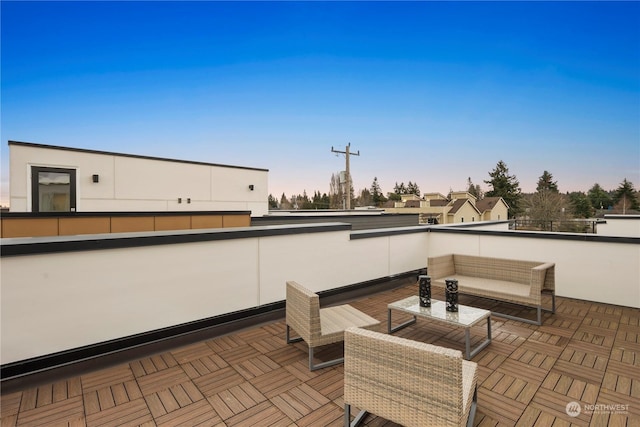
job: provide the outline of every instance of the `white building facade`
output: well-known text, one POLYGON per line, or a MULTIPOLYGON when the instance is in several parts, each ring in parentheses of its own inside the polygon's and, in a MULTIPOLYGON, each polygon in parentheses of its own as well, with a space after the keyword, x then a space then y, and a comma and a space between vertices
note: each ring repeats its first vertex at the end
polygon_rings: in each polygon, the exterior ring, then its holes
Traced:
POLYGON ((268 213, 268 170, 264 169, 134 155, 21 142, 9 141, 10 155, 10 212, 112 212, 211 211, 251 211, 251 216, 262 216, 268 213))

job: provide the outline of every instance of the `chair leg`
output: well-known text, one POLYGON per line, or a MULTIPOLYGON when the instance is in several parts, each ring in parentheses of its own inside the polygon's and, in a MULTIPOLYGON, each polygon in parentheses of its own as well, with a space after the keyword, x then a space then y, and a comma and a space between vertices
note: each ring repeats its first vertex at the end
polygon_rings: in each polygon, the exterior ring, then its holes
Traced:
POLYGON ((312 371, 339 364, 344 362, 344 357, 339 358, 331 360, 317 364, 313 365, 314 352, 313 347, 309 347, 309 367, 310 371, 312 371))
POLYGON ((357 427, 364 419, 368 413, 368 412, 364 410, 360 411, 358 415, 354 418, 353 422, 352 423, 350 419, 351 405, 345 403, 344 423, 344 427, 357 427))
POLYGON ((286 343, 289 344, 299 342, 303 340, 303 338, 301 337, 297 337, 292 339, 290 336, 290 326, 288 325, 286 325, 286 343))
POLYGON ((476 386, 472 400, 471 405, 469 416, 467 423, 467 427, 473 427, 477 406, 477 386, 476 386))
POLYGON ((344 408, 344 427, 350 427, 350 413, 351 405, 345 403, 344 408))

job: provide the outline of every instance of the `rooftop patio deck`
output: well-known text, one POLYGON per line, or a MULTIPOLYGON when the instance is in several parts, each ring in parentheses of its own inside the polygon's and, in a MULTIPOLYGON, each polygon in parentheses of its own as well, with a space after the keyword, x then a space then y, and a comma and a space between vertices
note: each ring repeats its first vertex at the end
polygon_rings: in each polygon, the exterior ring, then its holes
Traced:
MULTIPOLYGON (((46 425, 92 426, 123 425, 316 426, 343 425, 343 369, 341 365, 309 372, 306 344, 286 345, 285 340, 285 321, 277 321, 174 349, 149 357, 27 389, 1 395, 1 426, 46 425)), ((472 359, 479 364, 477 426, 563 426, 640 426, 640 310, 558 297, 556 314, 545 313, 543 326, 536 326, 492 316, 493 342, 472 359), (579 415, 569 417, 566 408, 572 402, 578 402, 579 415)), ((399 336, 463 350, 464 334, 462 330, 418 319, 417 323, 398 332, 399 336)), ((356 307, 381 321, 381 331, 386 332, 387 304, 417 293, 417 286, 408 280, 405 286, 350 302, 356 307)), ((497 303, 461 295, 459 303, 487 308, 497 303)), ((336 344, 316 353, 319 358, 329 358, 343 350, 336 344)), ((486 323, 472 329, 472 346, 486 335, 486 323)), ((364 421, 367 426, 394 425, 371 415, 364 421)), ((523 311, 517 307, 500 304, 501 310, 523 311)), ((442 295, 434 288, 434 298, 443 299, 442 295)), ((402 320, 401 314, 394 314, 394 322, 402 320)))

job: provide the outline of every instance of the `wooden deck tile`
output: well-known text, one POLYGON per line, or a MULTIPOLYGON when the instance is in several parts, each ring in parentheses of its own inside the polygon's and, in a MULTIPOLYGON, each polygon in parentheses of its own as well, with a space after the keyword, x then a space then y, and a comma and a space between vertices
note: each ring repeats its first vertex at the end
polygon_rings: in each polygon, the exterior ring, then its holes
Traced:
POLYGON ((213 354, 208 356, 207 356, 187 362, 181 365, 186 374, 192 379, 215 372, 221 369, 229 366, 229 364, 217 354, 213 354))
POLYGON ((576 364, 558 359, 550 372, 558 372, 566 375, 572 378, 595 384, 599 386, 602 382, 605 372, 600 370, 586 367, 580 364, 576 364))
POLYGON ((265 340, 272 339, 273 335, 265 329, 261 327, 257 328, 253 328, 242 331, 234 335, 234 337, 241 339, 245 343, 250 343, 265 340))
POLYGON ((534 397, 530 405, 542 411, 562 420, 569 421, 573 424, 578 425, 589 425, 590 416, 581 411, 578 416, 573 417, 567 414, 567 405, 572 404, 572 402, 576 402, 581 408, 586 403, 572 399, 562 393, 558 393, 552 390, 541 387, 534 397))
POLYGON ((168 427, 193 425, 191 426, 224 426, 222 420, 209 403, 205 400, 201 400, 182 407, 155 418, 157 427, 164 426, 168 427))
POLYGON ((23 392, 16 392, 10 394, 2 395, 0 398, 0 404, 2 419, 15 416, 17 420, 17 415, 19 411, 23 392))
POLYGON ((483 386, 478 390, 478 407, 483 408, 482 412, 488 415, 493 419, 507 425, 514 425, 520 417, 527 405, 512 399, 507 399, 499 393, 492 390, 488 389, 483 386))
POLYGON ((292 425, 292 421, 281 411, 268 400, 257 405, 226 420, 225 419, 225 424, 230 427, 239 426, 237 427, 276 426, 287 426, 292 425))
POLYGON ((607 367, 608 359, 607 357, 590 352, 587 352, 583 349, 571 346, 566 348, 559 357, 559 360, 573 364, 600 371, 604 371, 607 367))
POLYGON ((27 410, 19 412, 16 426, 39 426, 56 425, 64 423, 78 422, 79 420, 84 419, 84 409, 81 395, 55 403, 46 404, 27 410))
POLYGON ((226 351, 247 344, 239 335, 233 334, 235 335, 230 335, 224 336, 207 341, 206 343, 210 349, 214 352, 218 353, 226 351))
POLYGON ((228 363, 231 365, 241 364, 244 361, 260 356, 260 352, 248 344, 244 344, 222 351, 218 351, 217 354, 228 363))
POLYGON ((271 400, 277 407, 291 419, 296 421, 329 403, 329 399, 306 384, 301 385, 274 397, 271 400))
POLYGON ((284 344, 285 346, 270 352, 266 353, 269 358, 280 365, 280 366, 284 366, 289 364, 294 363, 304 357, 308 358, 308 348, 302 344, 290 345, 292 344, 284 344), (302 350, 304 347, 304 351, 302 350))
POLYGON ((137 399, 128 403, 92 414, 87 416, 87 427, 101 427, 131 425, 138 425, 147 422, 152 422, 153 419, 144 399, 137 399))
POLYGON ((252 347, 261 353, 264 354, 277 350, 281 348, 286 344, 286 340, 278 336, 272 336, 269 338, 249 343, 252 347))
POLYGON ((171 353, 167 353, 158 355, 132 362, 130 366, 135 376, 139 377, 172 367, 176 366, 178 363, 171 353))
POLYGON ((180 348, 172 351, 171 354, 179 364, 182 364, 209 356, 212 354, 212 350, 206 343, 203 342, 195 344, 189 346, 180 348))
POLYGON ((510 358, 503 362, 497 370, 511 376, 522 378, 530 382, 541 383, 549 372, 542 368, 532 366, 510 358))
POLYGON ((552 368, 557 359, 555 356, 550 355, 541 348, 539 349, 532 346, 522 345, 513 352, 510 357, 515 360, 528 365, 542 369, 547 371, 552 368))
POLYGON ((188 382, 191 380, 190 379, 179 365, 174 367, 170 368, 147 375, 142 377, 137 380, 143 395, 148 395, 168 388, 173 385, 188 382))
POLYGON ((281 367, 279 365, 264 355, 260 355, 237 364, 235 367, 236 371, 246 379, 250 379, 272 371, 281 367))
POLYGON ((250 383, 263 394, 268 398, 270 398, 287 391, 301 384, 300 380, 293 376, 284 368, 279 368, 258 377, 251 379, 250 383))
POLYGON ((225 420, 234 416, 267 400, 267 398, 248 382, 244 382, 236 386, 230 388, 208 398, 209 402, 222 419, 225 420))
POLYGON ((81 384, 83 393, 97 390, 101 388, 108 387, 114 384, 123 383, 134 379, 133 373, 128 365, 121 365, 116 367, 99 371, 81 376, 81 384))
POLYGON ((602 347, 604 352, 605 347, 609 349, 613 346, 614 338, 609 330, 603 330, 602 328, 598 328, 590 326, 581 326, 576 332, 573 337, 573 339, 584 343, 591 344, 602 347))
POLYGON ((296 424, 301 427, 322 426, 343 426, 343 418, 344 412, 343 408, 339 407, 332 403, 329 403, 314 411, 302 418, 298 420, 296 424))
POLYGON ((205 397, 209 397, 242 383, 246 380, 231 367, 227 367, 214 372, 194 379, 193 382, 205 397))
POLYGON ((338 397, 342 396, 343 392, 344 376, 342 366, 338 368, 324 371, 315 378, 308 381, 307 384, 324 395, 330 400, 334 400, 338 397))

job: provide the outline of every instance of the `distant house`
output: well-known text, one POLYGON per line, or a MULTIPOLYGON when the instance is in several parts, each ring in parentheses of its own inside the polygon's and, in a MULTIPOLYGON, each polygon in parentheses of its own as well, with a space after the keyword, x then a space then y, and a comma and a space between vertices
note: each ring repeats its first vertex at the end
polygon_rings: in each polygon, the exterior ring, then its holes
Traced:
POLYGON ((486 197, 476 202, 476 207, 481 215, 481 220, 485 221, 494 220, 504 220, 508 218, 508 211, 509 207, 502 197, 486 197))
POLYGON ((174 211, 250 211, 252 216, 261 216, 268 213, 268 170, 241 166, 234 166, 193 161, 180 160, 38 144, 23 142, 9 141, 10 155, 10 212, 151 212, 174 211))
POLYGON ((469 192, 453 192, 447 197, 439 193, 427 193, 421 197, 411 194, 401 196, 401 201, 388 203, 385 207, 385 212, 392 213, 406 213, 419 214, 420 223, 446 224, 468 222, 494 220, 503 220, 508 218, 508 206, 501 197, 491 197, 479 200, 469 192))

